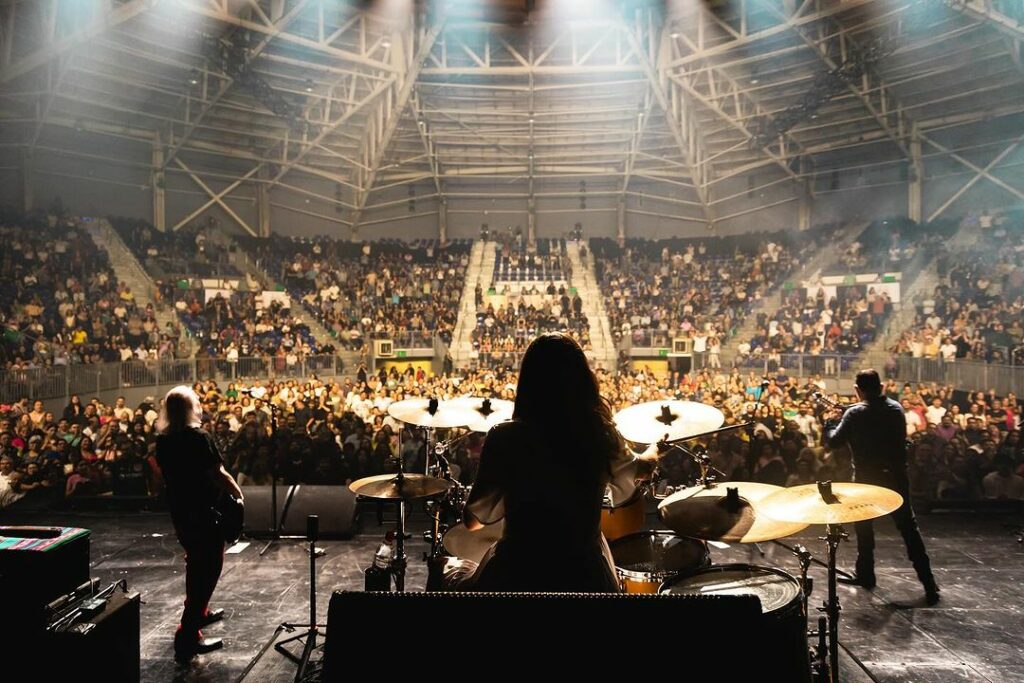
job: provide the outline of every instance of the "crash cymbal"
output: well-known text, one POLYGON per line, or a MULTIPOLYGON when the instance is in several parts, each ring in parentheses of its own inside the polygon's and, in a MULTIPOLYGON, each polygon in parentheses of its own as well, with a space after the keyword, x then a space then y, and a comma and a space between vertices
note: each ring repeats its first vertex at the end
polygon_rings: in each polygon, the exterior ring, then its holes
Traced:
POLYGON ((838 482, 820 482, 817 483, 786 488, 772 494, 761 501, 760 506, 764 513, 775 519, 810 524, 841 524, 874 519, 896 511, 903 503, 903 497, 895 491, 879 486, 858 483, 838 482))
POLYGON ((515 402, 501 399, 492 399, 475 396, 465 396, 453 399, 447 403, 459 408, 467 408, 473 411, 476 416, 475 421, 467 425, 468 429, 475 432, 488 432, 490 428, 499 423, 512 420, 515 402))
POLYGON ((355 494, 369 498, 380 500, 410 500, 435 496, 446 492, 449 487, 449 482, 443 479, 417 474, 403 474, 400 480, 397 474, 386 474, 362 478, 349 484, 349 489, 355 494))
POLYGON ((659 514, 664 523, 678 534, 708 540, 737 543, 758 543, 777 539, 792 535, 806 528, 807 524, 778 521, 764 514, 760 504, 763 499, 783 489, 777 486, 753 482, 722 482, 711 487, 697 486, 677 491, 659 504, 659 514), (731 502, 728 498, 729 489, 737 490, 737 499, 731 502))
POLYGON ((685 401, 651 401, 624 408, 615 414, 614 421, 619 432, 626 440, 642 444, 649 444, 664 440, 676 440, 714 430, 724 423, 724 415, 719 409, 701 403, 685 401))
POLYGON ((446 551, 453 556, 462 559, 467 559, 479 563, 492 545, 502 537, 504 529, 504 521, 499 521, 472 532, 463 524, 458 524, 454 526, 444 535, 443 542, 446 551))
POLYGON ((402 422, 422 427, 435 428, 445 428, 464 427, 479 420, 480 416, 470 408, 453 405, 451 401, 439 401, 435 399, 419 398, 413 398, 391 403, 388 407, 388 415, 402 422))

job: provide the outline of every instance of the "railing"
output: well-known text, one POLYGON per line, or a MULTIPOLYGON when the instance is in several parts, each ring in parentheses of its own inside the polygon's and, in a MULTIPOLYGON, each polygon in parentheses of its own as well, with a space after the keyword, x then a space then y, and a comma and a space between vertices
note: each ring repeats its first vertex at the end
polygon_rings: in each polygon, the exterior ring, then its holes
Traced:
POLYGON ((1010 393, 1021 395, 1024 390, 1024 365, 1004 365, 965 360, 945 361, 933 358, 917 358, 906 356, 897 356, 894 369, 890 367, 890 375, 899 380, 913 382, 935 382, 973 391, 994 389, 997 394, 1004 395, 1010 393))
POLYGON ((154 360, 57 366, 9 370, 0 370, 0 402, 7 403, 26 397, 30 400, 58 399, 74 394, 91 395, 125 388, 181 384, 189 384, 199 380, 214 379, 223 381, 324 377, 340 375, 346 369, 342 359, 334 355, 306 356, 290 364, 285 357, 243 357, 234 362, 221 358, 207 358, 154 360))
POLYGON ((760 374, 778 374, 780 369, 788 375, 802 377, 817 375, 830 379, 841 379, 852 378, 859 369, 867 365, 865 357, 860 355, 769 354, 737 358, 735 362, 737 367, 754 371, 760 374))

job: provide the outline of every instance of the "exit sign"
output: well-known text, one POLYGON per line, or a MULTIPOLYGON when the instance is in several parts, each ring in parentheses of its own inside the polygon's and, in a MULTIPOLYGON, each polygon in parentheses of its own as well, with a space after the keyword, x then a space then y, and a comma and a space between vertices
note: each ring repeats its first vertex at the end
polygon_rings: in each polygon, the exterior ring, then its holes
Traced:
POLYGON ((668 357, 669 351, 669 349, 665 348, 663 349, 659 349, 659 357, 663 358, 668 357))
POLYGON ((406 358, 408 354, 407 351, 403 350, 397 350, 396 353, 396 357, 399 358, 406 358))

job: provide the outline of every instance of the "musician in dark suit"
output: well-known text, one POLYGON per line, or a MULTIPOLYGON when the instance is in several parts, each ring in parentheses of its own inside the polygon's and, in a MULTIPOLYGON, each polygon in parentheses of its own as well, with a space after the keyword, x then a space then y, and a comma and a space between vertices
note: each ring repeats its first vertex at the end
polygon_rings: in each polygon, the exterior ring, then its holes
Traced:
POLYGON ((220 576, 223 564, 224 536, 218 525, 217 505, 222 495, 232 495, 242 501, 242 491, 223 465, 223 461, 212 436, 201 428, 202 410, 199 398, 191 388, 181 385, 168 392, 157 425, 156 457, 165 483, 167 501, 177 536, 186 554, 186 598, 180 624, 174 638, 175 658, 183 663, 194 656, 222 648, 221 639, 204 639, 200 628, 223 618, 223 610, 209 610, 209 602, 220 576))
MULTIPOLYGON (((849 407, 837 422, 838 412, 832 410, 826 423, 826 440, 831 449, 849 445, 853 454, 854 478, 856 482, 878 485, 894 490, 903 497, 903 505, 892 514, 893 520, 904 539, 909 557, 925 590, 927 604, 934 605, 939 601, 939 589, 932 573, 928 556, 911 506, 907 464, 906 425, 903 409, 900 404, 884 395, 878 372, 868 368, 857 373, 855 389, 860 402, 849 407)), ((855 523, 858 552, 855 579, 842 581, 870 589, 875 586, 874 559, 874 532, 872 520, 855 523)))

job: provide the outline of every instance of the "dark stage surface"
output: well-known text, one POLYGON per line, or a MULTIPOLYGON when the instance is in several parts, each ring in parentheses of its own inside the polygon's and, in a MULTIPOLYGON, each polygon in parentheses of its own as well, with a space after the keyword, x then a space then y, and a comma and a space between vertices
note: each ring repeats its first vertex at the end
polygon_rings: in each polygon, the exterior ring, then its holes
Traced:
MULTIPOLYGON (((844 680, 925 683, 955 681, 1024 681, 1024 652, 1018 640, 1024 629, 1024 549, 1017 543, 1011 516, 964 513, 919 515, 943 599, 935 608, 923 607, 923 593, 891 522, 878 523, 878 587, 872 592, 841 585, 843 616, 841 624, 844 680), (916 604, 914 609, 898 609, 893 603, 916 604)), ((172 657, 172 639, 183 597, 183 558, 166 515, 151 513, 7 516, 6 524, 64 524, 92 529, 92 574, 107 582, 123 578, 142 595, 143 681, 235 681, 242 676, 251 681, 286 681, 294 677, 294 666, 271 648, 256 661, 282 621, 302 622, 308 618, 308 570, 306 545, 299 541, 279 541, 263 558, 257 554, 262 542, 255 541, 241 553, 228 555, 213 605, 226 608, 228 618, 206 629, 207 635, 225 638, 225 650, 196 659, 190 667, 178 667, 172 657)), ((364 533, 350 541, 322 541, 327 554, 318 560, 318 595, 320 620, 325 622, 329 597, 334 588, 362 589, 363 572, 382 536, 372 515, 364 519, 364 533)), ((751 557, 751 546, 712 549, 712 561, 778 565, 795 574, 799 571, 794 557, 782 548, 766 543, 767 558, 751 557)), ((413 535, 408 586, 419 590, 426 580, 425 565, 418 560, 425 546, 417 532, 413 535)), ((826 583, 823 570, 811 567, 815 583, 812 608, 824 600, 826 583)), ((852 568, 856 550, 852 538, 839 549, 840 568, 852 568)), ((823 560, 823 545, 812 532, 786 542, 801 542, 823 560)))

